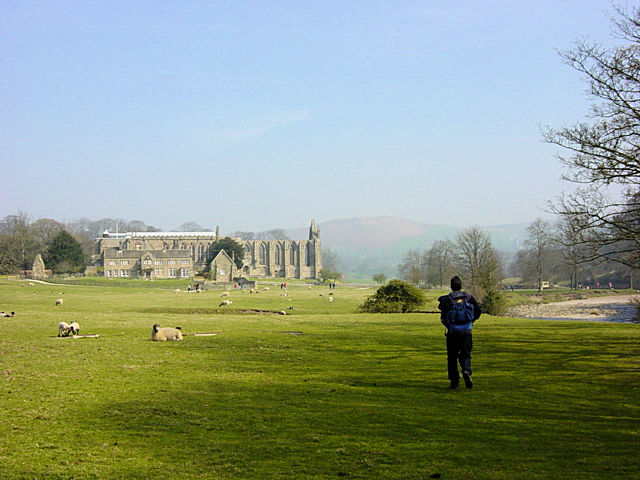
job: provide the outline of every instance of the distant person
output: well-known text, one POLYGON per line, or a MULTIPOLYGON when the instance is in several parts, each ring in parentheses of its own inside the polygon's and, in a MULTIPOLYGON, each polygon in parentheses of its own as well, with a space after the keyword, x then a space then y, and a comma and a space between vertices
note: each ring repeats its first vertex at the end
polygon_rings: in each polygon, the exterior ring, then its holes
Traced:
POLYGON ((450 282, 452 293, 438 298, 439 303, 438 308, 441 312, 441 323, 447 328, 446 337, 448 376, 451 390, 459 387, 460 374, 456 363, 460 364, 465 385, 469 389, 473 387, 471 363, 472 339, 472 324, 481 316, 481 310, 475 298, 468 293, 462 290, 462 282, 458 276, 454 276, 450 282))

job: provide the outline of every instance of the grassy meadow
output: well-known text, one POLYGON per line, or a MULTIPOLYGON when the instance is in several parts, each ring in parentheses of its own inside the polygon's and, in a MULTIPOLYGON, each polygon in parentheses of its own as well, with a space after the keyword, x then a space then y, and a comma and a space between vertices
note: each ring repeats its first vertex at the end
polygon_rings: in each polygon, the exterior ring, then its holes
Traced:
MULTIPOLYGON (((330 304, 327 287, 293 282, 285 299, 277 285, 262 281, 259 295, 231 291, 232 306, 219 308, 221 290, 184 294, 186 284, 111 280, 89 285, 46 285, 0 279, 0 310, 17 312, 15 318, 0 318, 0 479, 325 479, 336 478, 379 479, 640 479, 640 325, 593 322, 539 321, 483 316, 474 327, 474 389, 448 390, 443 329, 436 314, 356 314, 356 307, 375 289, 339 286, 330 304), (180 326, 186 335, 183 342, 151 342, 151 325, 180 326), (56 338, 58 321, 79 322, 82 334, 100 334, 98 338, 56 338), (287 315, 246 312, 286 310, 287 315), (64 298, 63 306, 54 306, 56 298, 64 298)), ((438 292, 430 292, 426 310, 433 310, 438 292)))

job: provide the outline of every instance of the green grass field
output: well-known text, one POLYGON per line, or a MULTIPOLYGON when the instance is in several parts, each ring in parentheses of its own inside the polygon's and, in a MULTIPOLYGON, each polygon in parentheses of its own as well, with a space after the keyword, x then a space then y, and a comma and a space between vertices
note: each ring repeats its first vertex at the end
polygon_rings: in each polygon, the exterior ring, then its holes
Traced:
MULTIPOLYGON (((0 479, 272 479, 276 478, 441 479, 640 479, 640 341, 640 325, 590 322, 533 321, 483 316, 474 329, 474 389, 448 390, 443 329, 436 314, 355 314, 356 306, 373 290, 340 286, 329 304, 326 287, 295 284, 283 299, 277 286, 254 295, 231 291, 232 306, 219 308, 221 290, 187 294, 141 282, 113 282, 92 286, 30 286, 25 282, 0 280, 0 310, 18 312, 14 318, 0 318, 0 479), (183 342, 150 342, 150 331, 153 324, 181 327, 186 335, 183 342), (82 334, 100 334, 100 338, 56 338, 58 321, 79 321, 82 334), (287 310, 290 315, 238 313, 242 310, 287 310), (55 307, 55 298, 64 298, 64 306, 55 307), (217 333, 212 336, 192 336, 197 332, 217 333)), ((433 309, 438 292, 430 292, 427 309, 433 309)))

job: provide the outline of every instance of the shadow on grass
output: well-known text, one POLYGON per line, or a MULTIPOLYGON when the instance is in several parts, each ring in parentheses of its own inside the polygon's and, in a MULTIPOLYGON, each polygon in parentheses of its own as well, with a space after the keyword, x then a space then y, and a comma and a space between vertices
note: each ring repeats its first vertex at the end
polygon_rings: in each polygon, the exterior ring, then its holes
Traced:
MULTIPOLYGON (((97 409, 86 427, 99 431, 107 438, 106 443, 125 450, 130 458, 148 460, 119 467, 131 478, 175 478, 158 468, 162 464, 165 472, 185 467, 191 471, 237 478, 299 478, 307 476, 333 478, 337 475, 355 478, 406 478, 407 470, 414 473, 431 470, 433 449, 444 454, 446 446, 440 436, 426 429, 420 406, 427 391, 419 382, 383 381, 379 382, 347 381, 339 384, 322 381, 288 383, 276 382, 267 378, 256 382, 208 381, 205 385, 184 386, 184 391, 157 390, 143 399, 108 403, 97 409)), ((432 392, 443 393, 447 389, 433 387, 432 392)), ((442 433, 429 419, 428 423, 442 433)))

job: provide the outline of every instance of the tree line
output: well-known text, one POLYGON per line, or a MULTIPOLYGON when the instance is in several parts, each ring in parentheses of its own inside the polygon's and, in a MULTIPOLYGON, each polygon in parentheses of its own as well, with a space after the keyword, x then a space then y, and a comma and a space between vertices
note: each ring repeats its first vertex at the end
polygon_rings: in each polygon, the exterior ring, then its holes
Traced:
POLYGON ((401 279, 420 287, 425 288, 448 285, 450 278, 455 274, 460 276, 463 280, 466 290, 470 292, 483 303, 485 310, 495 314, 502 313, 505 301, 502 292, 503 267, 499 256, 493 247, 489 234, 483 231, 476 226, 460 230, 453 241, 447 240, 438 240, 427 250, 409 250, 403 258, 402 263, 398 265, 398 271, 401 279))

